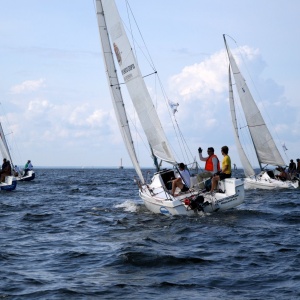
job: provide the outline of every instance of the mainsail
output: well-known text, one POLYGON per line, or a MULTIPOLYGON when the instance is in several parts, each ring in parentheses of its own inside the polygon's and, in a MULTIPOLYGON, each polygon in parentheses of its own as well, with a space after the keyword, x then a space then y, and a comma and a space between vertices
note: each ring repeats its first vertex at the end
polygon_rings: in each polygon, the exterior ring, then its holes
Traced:
POLYGON ((101 9, 101 2, 103 6, 104 15, 109 35, 122 75, 127 87, 130 96, 148 141, 156 157, 164 161, 175 164, 176 162, 168 143, 160 121, 142 76, 130 44, 120 17, 114 1, 112 0, 97 0, 97 9, 101 9))
POLYGON ((284 166, 285 164, 266 125, 262 116, 250 92, 245 80, 242 75, 230 50, 226 42, 225 35, 224 36, 224 40, 228 55, 237 90, 247 123, 253 143, 260 166, 263 164, 268 164, 276 166, 284 166))
POLYGON ((244 171, 246 177, 252 176, 256 174, 255 173, 245 153, 240 141, 239 136, 236 114, 235 108, 233 91, 232 87, 232 83, 230 65, 229 68, 228 72, 229 76, 229 97, 230 109, 234 130, 234 134, 235 140, 239 155, 244 171))

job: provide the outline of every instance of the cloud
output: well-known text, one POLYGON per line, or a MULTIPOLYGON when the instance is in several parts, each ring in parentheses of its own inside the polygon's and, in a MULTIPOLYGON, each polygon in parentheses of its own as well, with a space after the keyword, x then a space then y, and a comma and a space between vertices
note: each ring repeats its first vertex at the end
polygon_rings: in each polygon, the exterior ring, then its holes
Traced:
POLYGON ((225 56, 224 51, 220 51, 201 62, 190 66, 185 67, 180 73, 171 77, 170 82, 170 89, 176 92, 184 102, 188 102, 197 99, 205 99, 213 94, 222 92, 225 88, 227 82, 223 80, 226 66, 225 61, 225 56))
MULTIPOLYGON (((228 58, 225 49, 215 53, 198 63, 184 67, 181 71, 170 78, 169 83, 169 89, 172 95, 170 99, 179 104, 178 111, 176 117, 186 140, 189 140, 189 147, 192 143, 191 149, 196 149, 200 143, 203 147, 212 146, 219 148, 225 144, 230 145, 234 144, 228 98, 228 58)), ((272 105, 272 114, 275 113, 275 118, 273 119, 273 125, 277 126, 280 132, 285 132, 288 127, 276 123, 281 119, 276 117, 276 109, 283 111, 282 105, 273 105, 282 102, 284 95, 284 88, 270 78, 264 78, 263 74, 266 64, 262 58, 259 50, 248 46, 244 46, 231 50, 246 79, 248 84, 254 84, 254 87, 249 89, 255 94, 255 88, 262 92, 261 97, 254 97, 259 107, 263 107, 265 103, 272 105), (252 74, 250 80, 248 74, 252 74)), ((290 110, 287 106, 284 110, 290 110)), ((174 138, 172 145, 176 143, 174 138)))
POLYGON ((45 83, 44 85, 45 80, 43 79, 40 79, 36 80, 28 80, 18 85, 13 86, 11 89, 11 93, 14 94, 18 94, 32 92, 39 90, 40 88, 45 86, 45 83))
POLYGON ((32 100, 29 102, 27 110, 30 116, 35 115, 40 115, 48 111, 54 107, 53 105, 46 100, 44 99, 34 99, 36 100, 32 100))

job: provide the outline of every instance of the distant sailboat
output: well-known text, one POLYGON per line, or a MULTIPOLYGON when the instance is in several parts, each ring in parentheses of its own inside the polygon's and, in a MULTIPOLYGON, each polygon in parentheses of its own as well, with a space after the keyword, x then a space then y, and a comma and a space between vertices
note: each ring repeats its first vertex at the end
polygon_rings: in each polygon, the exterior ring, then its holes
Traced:
POLYGON ((225 35, 223 36, 229 60, 229 98, 230 108, 234 130, 236 144, 241 162, 243 166, 245 175, 245 187, 268 189, 298 187, 298 181, 294 181, 288 180, 284 181, 276 179, 275 176, 274 171, 266 169, 268 165, 280 167, 285 167, 285 163, 257 106, 252 96, 245 80, 242 75, 234 58, 226 42, 225 35), (253 145, 261 171, 260 173, 256 175, 254 170, 248 159, 241 143, 238 129, 234 95, 231 73, 233 74, 238 97, 240 100, 250 134, 253 145), (266 164, 263 168, 262 164, 266 164))
POLYGON ((121 160, 120 164, 119 169, 124 169, 123 165, 122 164, 122 157, 121 160))

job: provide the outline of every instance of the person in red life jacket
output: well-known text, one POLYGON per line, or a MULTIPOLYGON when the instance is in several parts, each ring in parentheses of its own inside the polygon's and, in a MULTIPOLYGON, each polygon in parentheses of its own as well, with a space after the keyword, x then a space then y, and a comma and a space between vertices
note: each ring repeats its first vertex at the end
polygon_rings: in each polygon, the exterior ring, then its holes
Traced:
POLYGON ((213 175, 214 174, 220 171, 220 163, 218 158, 214 153, 214 149, 213 147, 209 147, 207 150, 208 157, 203 157, 202 155, 202 151, 201 147, 198 148, 199 156, 199 157, 201 161, 205 161, 205 165, 204 172, 201 173, 197 175, 198 182, 200 183, 200 188, 204 188, 204 183, 202 182, 208 178, 211 178, 213 175))
POLYGON ((231 178, 231 160, 228 154, 229 150, 230 149, 226 146, 224 146, 221 148, 221 152, 224 157, 222 163, 222 168, 221 172, 217 172, 216 175, 215 173, 212 179, 211 190, 210 192, 213 192, 217 187, 219 179, 220 180, 222 180, 226 178, 231 178))

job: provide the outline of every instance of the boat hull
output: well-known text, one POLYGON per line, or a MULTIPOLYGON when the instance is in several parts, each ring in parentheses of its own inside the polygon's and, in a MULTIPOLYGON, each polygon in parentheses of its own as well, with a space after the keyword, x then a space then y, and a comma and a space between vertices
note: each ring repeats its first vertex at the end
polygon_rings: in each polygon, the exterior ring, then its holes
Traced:
POLYGON ((17 185, 17 181, 15 177, 11 176, 6 176, 5 178, 5 182, 1 182, 0 185, 0 189, 4 191, 10 191, 15 190, 17 185))
POLYGON ((245 178, 245 188, 248 189, 256 189, 256 188, 260 189, 264 189, 268 190, 286 188, 298 188, 299 186, 299 181, 297 180, 293 181, 287 180, 288 181, 283 181, 276 179, 270 177, 267 172, 262 172, 262 173, 256 176, 249 177, 245 178))
POLYGON ((230 178, 219 182, 218 192, 214 193, 202 193, 195 188, 191 188, 190 191, 175 197, 173 197, 170 193, 161 183, 161 179, 158 173, 154 176, 150 185, 141 186, 139 194, 143 200, 146 208, 153 213, 168 215, 184 215, 191 216, 197 214, 203 215, 205 213, 209 213, 218 211, 222 211, 236 207, 244 202, 244 182, 240 179, 230 178), (191 209, 188 203, 189 199, 195 198, 200 195, 204 198, 201 209, 191 209))
POLYGON ((35 172, 33 171, 28 171, 27 175, 26 176, 18 177, 17 178, 18 181, 31 181, 35 179, 35 172))

